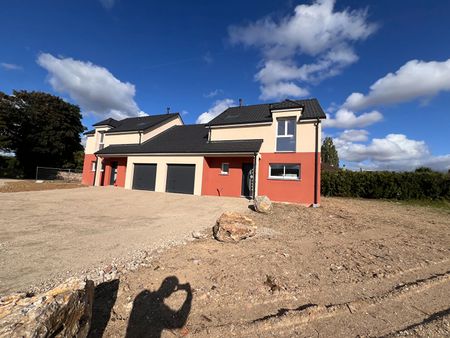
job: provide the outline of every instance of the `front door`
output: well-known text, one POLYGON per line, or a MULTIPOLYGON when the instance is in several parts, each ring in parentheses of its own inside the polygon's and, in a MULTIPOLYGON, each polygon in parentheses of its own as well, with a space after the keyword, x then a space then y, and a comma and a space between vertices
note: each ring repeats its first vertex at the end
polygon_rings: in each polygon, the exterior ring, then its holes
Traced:
POLYGON ((116 181, 117 177, 117 173, 118 163, 117 161, 113 161, 111 164, 111 170, 110 181, 110 185, 114 185, 116 181))
POLYGON ((242 196, 247 197, 252 197, 253 183, 253 164, 251 163, 243 163, 242 166, 242 196))

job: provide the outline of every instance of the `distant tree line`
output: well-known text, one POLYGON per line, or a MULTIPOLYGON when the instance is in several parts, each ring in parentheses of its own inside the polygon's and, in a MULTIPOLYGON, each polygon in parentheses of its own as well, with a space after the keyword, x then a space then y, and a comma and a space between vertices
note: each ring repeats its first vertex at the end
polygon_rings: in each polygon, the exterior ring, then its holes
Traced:
POLYGON ((0 91, 0 151, 4 153, 12 153, 16 156, 0 156, 0 176, 17 177, 33 177, 37 166, 61 167, 66 168, 82 168, 83 154, 83 148, 80 142, 80 135, 85 129, 80 121, 82 117, 79 107, 69 103, 58 97, 42 92, 14 91, 11 96, 0 91))

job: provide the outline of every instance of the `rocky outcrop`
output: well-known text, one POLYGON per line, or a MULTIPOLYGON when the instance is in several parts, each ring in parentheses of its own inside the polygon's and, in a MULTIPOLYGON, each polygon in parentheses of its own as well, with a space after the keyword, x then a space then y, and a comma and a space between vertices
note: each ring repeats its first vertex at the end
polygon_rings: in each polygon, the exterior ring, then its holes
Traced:
POLYGON ((272 208, 272 203, 270 199, 266 196, 256 196, 254 200, 254 205, 255 211, 266 214, 271 212, 273 207, 272 208))
POLYGON ((241 240, 255 235, 257 228, 254 221, 248 217, 238 213, 232 212, 224 212, 219 218, 213 228, 213 235, 218 241, 235 243, 241 240))
POLYGON ((45 293, 31 296, 26 294, 15 294, 0 298, 0 337, 86 337, 89 331, 92 314, 92 307, 94 291, 94 283, 91 281, 85 281, 78 279, 69 279, 69 280, 55 288, 45 293))

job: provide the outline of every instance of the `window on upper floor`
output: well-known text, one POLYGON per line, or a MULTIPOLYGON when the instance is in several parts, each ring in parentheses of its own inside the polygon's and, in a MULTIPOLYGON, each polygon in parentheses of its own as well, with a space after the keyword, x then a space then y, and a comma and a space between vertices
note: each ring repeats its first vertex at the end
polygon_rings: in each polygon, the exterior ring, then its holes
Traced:
POLYGON ((296 117, 288 118, 281 118, 277 119, 277 136, 276 151, 281 152, 296 152, 296 117))
POLYGON ((104 147, 104 136, 105 132, 101 131, 100 134, 99 149, 100 150, 102 150, 104 147))

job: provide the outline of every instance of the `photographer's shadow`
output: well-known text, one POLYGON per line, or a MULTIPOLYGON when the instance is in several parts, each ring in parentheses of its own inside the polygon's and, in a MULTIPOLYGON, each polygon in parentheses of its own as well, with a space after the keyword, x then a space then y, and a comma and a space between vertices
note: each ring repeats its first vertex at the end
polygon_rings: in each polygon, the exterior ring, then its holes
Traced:
POLYGON ((164 279, 160 287, 157 291, 152 292, 148 290, 143 291, 135 298, 129 320, 126 335, 127 338, 137 338, 142 337, 157 338, 161 337, 163 329, 173 329, 182 328, 186 323, 191 309, 192 301, 192 291, 189 283, 183 284, 179 284, 178 277, 171 276, 164 279), (182 290, 186 292, 186 298, 182 306, 177 310, 173 310, 164 303, 164 299, 169 297, 175 292, 182 290))

